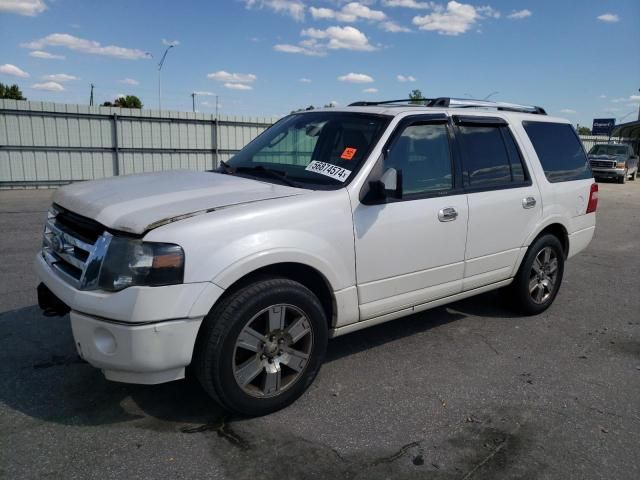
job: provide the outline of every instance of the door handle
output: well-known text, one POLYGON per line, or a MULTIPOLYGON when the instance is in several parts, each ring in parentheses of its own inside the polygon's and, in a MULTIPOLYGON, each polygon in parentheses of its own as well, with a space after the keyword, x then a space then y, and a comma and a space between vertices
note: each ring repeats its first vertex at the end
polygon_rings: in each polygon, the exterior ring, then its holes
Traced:
POLYGON ((438 213, 438 217, 439 221, 443 222, 447 222, 455 220, 458 216, 458 213, 456 209, 452 207, 448 207, 441 209, 438 213))
POLYGON ((537 204, 536 200, 533 196, 529 196, 522 199, 522 206, 524 209, 528 209, 532 208, 537 204))

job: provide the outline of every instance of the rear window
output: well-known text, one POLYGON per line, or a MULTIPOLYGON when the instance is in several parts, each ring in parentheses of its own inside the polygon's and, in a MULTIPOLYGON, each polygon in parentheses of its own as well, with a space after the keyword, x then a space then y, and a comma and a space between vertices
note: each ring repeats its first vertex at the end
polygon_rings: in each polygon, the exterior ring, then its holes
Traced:
POLYGON ((548 180, 553 183, 591 178, 592 174, 582 145, 572 125, 566 124, 524 121, 523 126, 533 145, 548 180))

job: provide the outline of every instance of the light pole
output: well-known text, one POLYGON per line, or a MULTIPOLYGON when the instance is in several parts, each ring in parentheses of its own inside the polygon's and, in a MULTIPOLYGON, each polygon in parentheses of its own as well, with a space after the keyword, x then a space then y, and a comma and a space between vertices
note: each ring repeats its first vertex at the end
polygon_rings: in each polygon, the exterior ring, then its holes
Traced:
POLYGON ((158 104, 160 112, 162 108, 161 105, 161 71, 167 55, 170 49, 174 47, 174 45, 169 45, 166 49, 159 63, 158 64, 158 104))

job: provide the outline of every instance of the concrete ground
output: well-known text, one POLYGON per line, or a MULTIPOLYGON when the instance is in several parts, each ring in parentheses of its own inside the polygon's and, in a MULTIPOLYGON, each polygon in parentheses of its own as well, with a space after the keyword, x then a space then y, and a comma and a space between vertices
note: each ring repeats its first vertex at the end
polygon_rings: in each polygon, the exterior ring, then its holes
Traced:
POLYGON ((68 318, 44 318, 35 304, 35 283, 31 262, 37 250, 51 191, 3 191, 0 199, 0 478, 192 478, 275 479, 352 478, 491 479, 514 478, 598 479, 640 479, 640 185, 640 181, 625 184, 601 184, 597 236, 588 249, 567 264, 563 285, 554 305, 541 316, 520 318, 502 306, 498 293, 487 294, 342 337, 330 342, 327 361, 312 388, 290 408, 264 418, 230 418, 208 399, 196 385, 183 381, 157 386, 137 386, 107 382, 99 372, 76 358, 68 318))

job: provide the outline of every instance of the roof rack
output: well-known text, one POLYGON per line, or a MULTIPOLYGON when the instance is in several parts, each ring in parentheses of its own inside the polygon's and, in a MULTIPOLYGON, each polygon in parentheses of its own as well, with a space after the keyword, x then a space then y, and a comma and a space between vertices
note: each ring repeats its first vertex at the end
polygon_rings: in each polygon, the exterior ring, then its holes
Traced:
POLYGON ((506 111, 546 115, 546 111, 542 107, 529 105, 525 105, 503 102, 498 102, 483 100, 465 99, 445 97, 440 97, 433 99, 419 99, 421 100, 410 99, 390 100, 377 102, 361 101, 352 103, 348 106, 374 106, 401 103, 409 103, 409 105, 448 108, 493 108, 502 111, 506 111))

